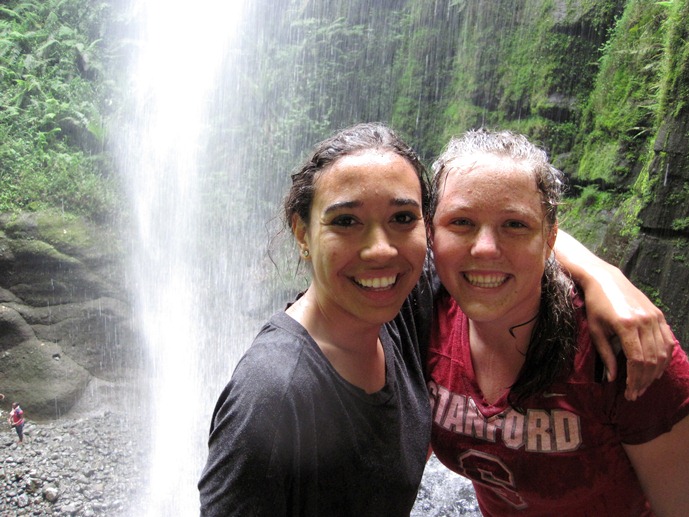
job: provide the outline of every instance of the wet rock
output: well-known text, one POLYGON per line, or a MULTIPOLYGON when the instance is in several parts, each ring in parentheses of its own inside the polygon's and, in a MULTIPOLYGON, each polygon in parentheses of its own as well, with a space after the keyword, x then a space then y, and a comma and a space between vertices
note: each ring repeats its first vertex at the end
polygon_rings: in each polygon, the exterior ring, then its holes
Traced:
POLYGON ((57 488, 52 486, 48 487, 46 487, 43 492, 43 496, 47 501, 52 503, 56 502, 59 496, 59 492, 57 488))

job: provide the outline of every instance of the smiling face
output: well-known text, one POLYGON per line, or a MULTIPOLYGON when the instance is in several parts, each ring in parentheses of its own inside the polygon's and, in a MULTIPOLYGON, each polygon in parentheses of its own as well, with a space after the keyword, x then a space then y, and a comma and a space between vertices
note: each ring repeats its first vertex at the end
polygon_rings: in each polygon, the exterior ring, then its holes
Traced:
POLYGON ((358 152, 338 159, 318 175, 308 225, 296 214, 293 218, 293 231, 301 247, 309 250, 313 279, 308 293, 315 298, 321 313, 340 322, 353 320, 379 325, 394 318, 419 278, 425 258, 427 242, 422 210, 421 186, 416 171, 407 160, 390 151, 373 149, 358 152))
POLYGON ((448 164, 448 172, 442 186, 433 220, 433 249, 437 271, 443 284, 470 319, 479 322, 503 323, 508 326, 518 325, 534 317, 540 304, 541 282, 545 263, 555 241, 556 229, 546 222, 541 193, 538 189, 534 175, 524 163, 516 162, 511 159, 484 153, 468 158, 458 159, 448 164))

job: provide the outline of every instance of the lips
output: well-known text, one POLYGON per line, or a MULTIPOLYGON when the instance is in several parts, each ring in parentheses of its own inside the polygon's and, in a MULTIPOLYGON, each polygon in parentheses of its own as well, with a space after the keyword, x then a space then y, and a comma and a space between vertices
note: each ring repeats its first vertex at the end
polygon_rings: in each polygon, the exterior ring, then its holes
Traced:
POLYGON ((359 279, 355 278, 354 282, 360 286, 369 289, 386 289, 392 286, 396 283, 397 278, 396 274, 391 276, 379 277, 373 278, 359 279))
POLYGON ((500 273, 484 274, 471 273, 465 272, 463 275, 466 280, 473 286, 483 288, 495 288, 500 286, 506 282, 509 275, 500 273))

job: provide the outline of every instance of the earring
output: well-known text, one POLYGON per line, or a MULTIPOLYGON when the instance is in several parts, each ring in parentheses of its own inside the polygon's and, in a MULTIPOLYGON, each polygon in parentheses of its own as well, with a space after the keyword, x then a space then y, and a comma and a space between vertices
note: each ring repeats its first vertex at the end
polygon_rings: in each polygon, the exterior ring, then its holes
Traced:
POLYGON ((308 249, 303 249, 301 253, 304 258, 308 258, 310 254, 308 249))

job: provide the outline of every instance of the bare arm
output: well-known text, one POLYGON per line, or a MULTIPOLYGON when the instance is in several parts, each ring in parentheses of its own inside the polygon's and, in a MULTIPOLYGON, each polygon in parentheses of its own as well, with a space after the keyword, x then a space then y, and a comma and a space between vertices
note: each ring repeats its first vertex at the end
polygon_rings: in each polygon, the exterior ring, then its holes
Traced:
POLYGON ((627 359, 627 375, 625 397, 630 400, 636 400, 654 380, 661 376, 671 357, 675 339, 661 311, 616 268, 599 258, 566 232, 559 230, 555 250, 558 260, 584 290, 590 334, 607 369, 610 381, 616 377, 617 370, 612 341, 617 337, 627 359))
POLYGON ((624 445, 625 450, 633 466, 652 507, 654 513, 660 517, 679 517, 686 516, 689 505, 689 478, 687 471, 689 460, 689 415, 675 425, 670 432, 661 435, 649 442, 639 445, 624 445))

